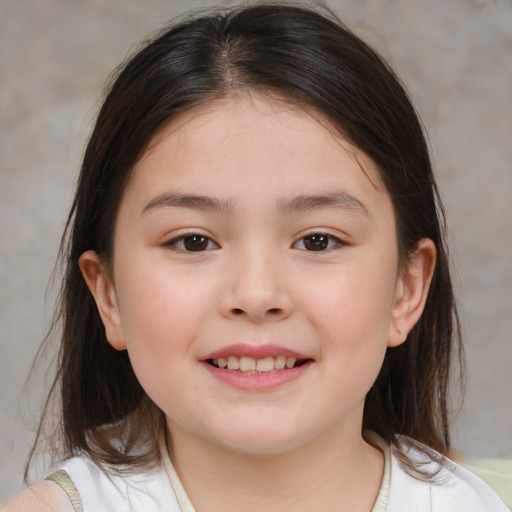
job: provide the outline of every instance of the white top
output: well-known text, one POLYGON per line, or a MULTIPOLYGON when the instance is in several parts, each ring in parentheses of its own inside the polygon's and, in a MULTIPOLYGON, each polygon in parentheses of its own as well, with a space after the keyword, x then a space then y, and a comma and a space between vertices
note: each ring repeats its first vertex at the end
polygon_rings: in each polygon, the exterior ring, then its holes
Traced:
MULTIPOLYGON (((370 441, 379 447, 385 455, 385 466, 382 484, 375 504, 371 512, 510 512, 507 506, 484 482, 464 468, 436 452, 414 441, 404 440, 401 447, 411 460, 420 464, 422 469, 431 472, 438 472, 434 482, 427 482, 416 479, 405 472, 399 465, 395 448, 390 446, 373 433, 370 441), (427 457, 418 447, 427 452, 427 457)), ((66 461, 59 467, 59 471, 49 478, 59 483, 68 494, 77 512, 196 512, 187 495, 173 466, 163 441, 161 445, 162 464, 142 473, 130 473, 119 475, 105 472, 86 456, 77 456, 66 461)))

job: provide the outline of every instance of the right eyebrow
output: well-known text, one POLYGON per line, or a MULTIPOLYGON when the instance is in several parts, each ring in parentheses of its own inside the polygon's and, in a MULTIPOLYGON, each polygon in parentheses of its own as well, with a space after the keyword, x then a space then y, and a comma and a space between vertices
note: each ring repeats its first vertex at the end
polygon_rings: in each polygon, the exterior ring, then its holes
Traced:
POLYGON ((233 205, 231 201, 223 201, 209 196, 189 194, 163 193, 154 198, 145 205, 141 212, 141 216, 150 210, 166 207, 171 207, 186 208, 209 212, 213 212, 226 214, 231 213, 233 209, 233 205))

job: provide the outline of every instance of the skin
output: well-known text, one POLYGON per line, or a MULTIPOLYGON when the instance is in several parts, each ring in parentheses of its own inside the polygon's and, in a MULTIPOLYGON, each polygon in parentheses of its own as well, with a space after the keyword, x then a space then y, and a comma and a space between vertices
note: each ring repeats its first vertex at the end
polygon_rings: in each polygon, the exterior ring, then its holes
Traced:
POLYGON ((43 481, 25 490, 21 493, 13 500, 0 509, 3 512, 72 512, 74 510, 68 497, 64 490, 57 484, 51 481, 43 481))
POLYGON ((434 267, 435 248, 431 240, 421 240, 406 269, 399 266, 395 220, 391 199, 380 182, 377 169, 367 157, 306 112, 282 102, 252 95, 220 101, 200 110, 186 113, 163 128, 135 167, 122 200, 116 223, 113 260, 107 268, 97 254, 90 250, 79 259, 83 275, 97 303, 109 341, 117 350, 127 350, 134 369, 145 391, 166 414, 171 458, 196 511, 267 510, 335 510, 341 502, 348 511, 371 511, 382 480, 383 460, 381 452, 364 441, 361 431, 364 398, 378 374, 387 348, 401 344, 422 313, 434 267), (306 355, 309 362, 297 378, 270 389, 240 389, 223 381, 209 371, 204 360, 207 355, 239 343, 254 347, 269 344, 306 355), (179 195, 208 196, 218 206, 197 203, 169 201, 179 195), (207 238, 204 250, 190 252, 187 248, 193 233, 207 238), (313 233, 326 236, 329 244, 321 251, 310 250, 313 233), (323 196, 323 207, 301 200, 302 196, 323 196))

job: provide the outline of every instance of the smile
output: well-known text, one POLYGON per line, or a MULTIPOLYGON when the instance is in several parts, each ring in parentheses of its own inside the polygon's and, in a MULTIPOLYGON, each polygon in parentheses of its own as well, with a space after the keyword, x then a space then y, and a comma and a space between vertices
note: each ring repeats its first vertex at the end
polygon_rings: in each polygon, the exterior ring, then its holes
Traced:
POLYGON ((239 357, 235 356, 221 357, 209 359, 206 362, 214 367, 242 373, 255 374, 264 374, 284 370, 289 370, 302 365, 308 360, 292 357, 287 357, 284 355, 277 355, 258 359, 246 356, 239 357))
POLYGON ((273 344, 254 345, 242 343, 225 346, 202 357, 199 362, 210 375, 233 388, 244 391, 255 392, 269 392, 273 390, 292 383, 309 373, 316 361, 307 354, 298 352, 282 346, 273 344))

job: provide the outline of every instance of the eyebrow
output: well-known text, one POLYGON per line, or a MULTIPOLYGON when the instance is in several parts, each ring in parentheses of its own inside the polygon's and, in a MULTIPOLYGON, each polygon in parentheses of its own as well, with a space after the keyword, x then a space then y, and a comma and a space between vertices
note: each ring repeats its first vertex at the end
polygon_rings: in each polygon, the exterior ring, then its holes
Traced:
POLYGON ((355 197, 344 191, 337 191, 333 193, 309 195, 299 195, 289 200, 282 200, 278 202, 278 210, 284 214, 288 214, 298 212, 306 212, 326 208, 338 208, 344 210, 350 210, 369 217, 370 213, 363 203, 355 197))
POLYGON ((227 214, 232 212, 233 208, 233 203, 228 200, 226 201, 202 195, 169 193, 164 193, 159 195, 146 204, 142 210, 141 216, 145 214, 148 210, 157 209, 164 207, 175 207, 186 208, 203 211, 227 214))
MULTIPOLYGON (((290 199, 277 201, 277 208, 279 212, 285 215, 300 212, 307 212, 319 209, 328 208, 338 208, 344 210, 350 210, 366 216, 370 216, 369 212, 362 202, 348 193, 343 191, 339 191, 325 194, 316 194, 310 195, 302 194, 290 199)), ((234 209, 234 203, 229 200, 222 200, 203 195, 168 193, 164 193, 159 195, 146 204, 142 210, 141 216, 150 210, 168 207, 188 208, 201 211, 228 214, 232 213, 234 209)))

